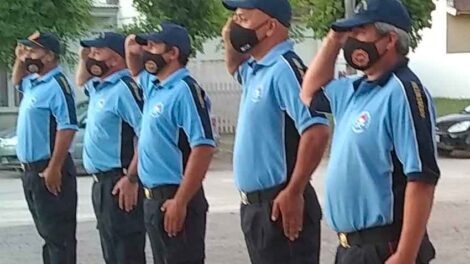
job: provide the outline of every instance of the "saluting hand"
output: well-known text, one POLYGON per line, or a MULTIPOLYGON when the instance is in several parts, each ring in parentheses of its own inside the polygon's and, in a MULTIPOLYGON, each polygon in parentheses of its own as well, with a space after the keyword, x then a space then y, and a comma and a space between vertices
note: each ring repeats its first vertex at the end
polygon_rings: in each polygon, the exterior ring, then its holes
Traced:
POLYGON ((49 192, 55 195, 56 196, 58 196, 61 191, 61 181, 62 179, 61 168, 57 167, 48 167, 41 173, 39 173, 39 176, 43 178, 45 183, 45 185, 49 192))
POLYGON ((135 34, 131 34, 126 38, 125 45, 126 50, 130 52, 130 54, 138 55, 142 53, 142 46, 137 43, 136 40, 136 36, 135 34))
POLYGON ((229 17, 224 26, 221 33, 222 37, 224 41, 229 41, 230 36, 230 32, 233 21, 233 18, 231 17, 229 17))
POLYGON ((176 237, 179 232, 183 229, 187 213, 187 205, 181 202, 176 199, 169 199, 162 205, 161 210, 164 214, 164 228, 167 233, 169 237, 176 237))
POLYGON ((304 204, 304 198, 302 193, 294 193, 287 189, 282 190, 276 198, 273 203, 272 212, 272 221, 277 221, 281 218, 283 228, 285 236, 290 240, 293 241, 298 238, 303 226, 304 204))
POLYGON ((81 47, 80 50, 80 58, 81 60, 85 60, 89 58, 88 57, 90 53, 90 48, 81 47))
POLYGON ((18 44, 16 47, 15 51, 15 55, 17 59, 18 59, 22 62, 26 61, 25 60, 26 54, 26 47, 22 44, 18 44))
POLYGON ((119 208, 128 212, 132 211, 137 204, 138 200, 138 195, 139 187, 138 182, 132 183, 127 176, 123 176, 115 185, 112 192, 113 195, 119 195, 119 208))
POLYGON ((348 31, 344 32, 340 32, 332 30, 331 29, 327 36, 328 39, 332 40, 342 46, 344 45, 349 36, 351 36, 351 32, 348 31))

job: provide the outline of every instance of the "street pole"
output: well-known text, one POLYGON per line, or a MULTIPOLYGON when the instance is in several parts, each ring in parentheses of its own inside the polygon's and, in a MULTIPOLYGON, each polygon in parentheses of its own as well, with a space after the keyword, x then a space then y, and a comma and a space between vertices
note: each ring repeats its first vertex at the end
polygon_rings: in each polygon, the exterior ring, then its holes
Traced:
POLYGON ((354 15, 355 5, 356 7, 356 1, 354 0, 344 0, 345 12, 345 18, 348 18, 354 15))
MULTIPOLYGON (((349 18, 353 16, 354 14, 355 9, 356 5, 356 0, 344 0, 345 12, 345 18, 349 18)), ((352 75, 357 73, 355 69, 348 65, 346 65, 346 75, 352 75)))

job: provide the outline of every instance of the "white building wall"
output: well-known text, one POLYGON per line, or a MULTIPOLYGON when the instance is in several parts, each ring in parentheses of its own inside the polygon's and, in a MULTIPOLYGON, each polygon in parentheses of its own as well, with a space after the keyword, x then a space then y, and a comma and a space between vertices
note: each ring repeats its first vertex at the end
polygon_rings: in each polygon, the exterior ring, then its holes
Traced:
POLYGON ((426 87, 431 91, 432 95, 438 97, 461 98, 470 98, 470 53, 465 53, 447 54, 446 47, 447 33, 447 22, 446 1, 440 0, 436 2, 436 9, 432 14, 432 19, 433 25, 431 29, 425 29, 423 32, 423 39, 415 52, 410 55, 410 67, 414 70, 426 87))

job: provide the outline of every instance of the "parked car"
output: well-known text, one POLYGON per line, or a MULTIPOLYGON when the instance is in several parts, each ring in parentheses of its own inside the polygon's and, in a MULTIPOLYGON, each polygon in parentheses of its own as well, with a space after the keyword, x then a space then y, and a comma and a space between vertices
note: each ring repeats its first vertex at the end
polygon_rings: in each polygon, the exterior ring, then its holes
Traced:
POLYGON ((14 127, 0 132, 0 169, 16 170, 22 168, 17 158, 16 151, 17 140, 16 131, 16 127, 14 127))
MULTIPOLYGON (((16 152, 17 139, 16 130, 16 126, 0 132, 0 170, 21 170, 21 165, 17 157, 16 152)), ((89 106, 87 101, 77 104, 77 115, 79 130, 76 134, 74 139, 73 146, 72 156, 74 160, 77 167, 77 171, 80 175, 85 173, 83 166, 82 158, 84 131, 85 127, 87 107, 89 106)))
POLYGON ((470 151, 470 105, 463 110, 459 113, 447 115, 439 118, 438 117, 436 125, 437 127, 436 139, 438 148, 438 152, 442 155, 447 155, 451 154, 455 150, 470 151))
MULTIPOLYGON (((16 153, 17 138, 16 133, 16 126, 0 132, 0 170, 21 170, 21 165, 17 158, 16 153)), ((73 144, 72 155, 77 169, 77 173, 80 175, 87 174, 83 166, 83 161, 82 157, 84 137, 86 125, 87 117, 88 101, 85 101, 77 104, 77 115, 79 130, 75 136, 73 144)), ((215 141, 218 142, 219 138, 216 116, 211 116, 215 141)))

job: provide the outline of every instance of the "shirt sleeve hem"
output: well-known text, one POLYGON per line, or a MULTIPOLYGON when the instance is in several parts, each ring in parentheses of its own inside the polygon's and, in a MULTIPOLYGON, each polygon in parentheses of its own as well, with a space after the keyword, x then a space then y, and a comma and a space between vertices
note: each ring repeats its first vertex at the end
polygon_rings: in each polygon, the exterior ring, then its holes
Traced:
POLYGON ((190 147, 193 148, 203 145, 208 145, 214 147, 216 147, 215 141, 210 139, 204 139, 200 140, 194 141, 190 143, 190 147))
POLYGON ((438 176, 429 174, 429 173, 416 172, 414 173, 407 174, 407 178, 408 182, 421 182, 426 183, 432 185, 437 185, 439 178, 438 176))
POLYGON ((66 130, 68 129, 78 131, 79 129, 77 125, 73 125, 69 124, 70 125, 59 125, 57 126, 57 130, 66 130))
POLYGON ((306 130, 312 126, 317 125, 324 125, 328 126, 329 124, 329 123, 328 119, 320 117, 316 117, 314 118, 313 118, 304 124, 298 129, 300 134, 301 134, 306 130))

